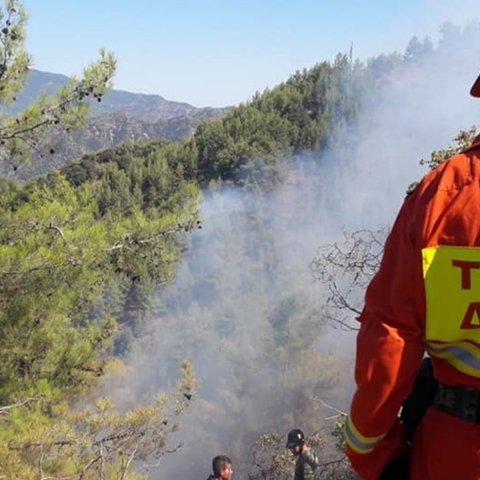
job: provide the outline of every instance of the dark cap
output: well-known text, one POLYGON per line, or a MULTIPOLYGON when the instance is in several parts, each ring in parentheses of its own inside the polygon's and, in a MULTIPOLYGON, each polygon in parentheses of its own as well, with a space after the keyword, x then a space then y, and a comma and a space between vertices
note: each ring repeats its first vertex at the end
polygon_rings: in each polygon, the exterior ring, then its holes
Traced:
POLYGON ((292 429, 288 434, 287 439, 286 448, 291 448, 301 444, 304 443, 305 439, 304 434, 301 429, 292 429))
POLYGON ((471 88, 470 93, 473 97, 475 97, 480 98, 480 74, 478 77, 471 88))

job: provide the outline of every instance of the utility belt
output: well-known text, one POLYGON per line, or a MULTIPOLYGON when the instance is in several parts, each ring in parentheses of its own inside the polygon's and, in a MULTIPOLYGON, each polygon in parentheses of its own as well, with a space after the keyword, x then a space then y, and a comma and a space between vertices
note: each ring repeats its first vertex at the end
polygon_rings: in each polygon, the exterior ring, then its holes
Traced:
POLYGON ((427 357, 423 361, 412 391, 405 401, 402 410, 401 418, 406 428, 407 438, 411 442, 414 433, 429 406, 433 406, 438 410, 463 420, 471 423, 480 424, 480 390, 468 387, 448 386, 440 384, 433 376, 433 369, 431 363, 431 359, 427 357))
MULTIPOLYGON (((411 445, 415 430, 425 414, 428 408, 432 406, 440 411, 471 423, 480 424, 480 390, 466 387, 452 387, 439 384, 434 377, 431 361, 428 357, 423 360, 411 393, 405 400, 401 412, 401 420, 405 427, 407 443, 411 445)), ((381 475, 379 480, 397 480, 409 478, 409 454, 403 454, 388 464, 381 475)))
POLYGON ((439 384, 435 396, 433 404, 436 409, 450 415, 471 423, 480 424, 480 390, 467 387, 455 387, 439 384))

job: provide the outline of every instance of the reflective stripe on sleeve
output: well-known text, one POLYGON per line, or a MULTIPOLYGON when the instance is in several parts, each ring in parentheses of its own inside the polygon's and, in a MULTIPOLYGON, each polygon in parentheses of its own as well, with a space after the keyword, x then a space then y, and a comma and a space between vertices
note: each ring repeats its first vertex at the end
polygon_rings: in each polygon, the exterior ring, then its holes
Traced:
POLYGON ((368 437, 361 434, 355 426, 352 420, 349 414, 345 426, 345 439, 347 444, 351 449, 357 453, 361 454, 365 454, 369 453, 373 450, 375 446, 381 439, 385 437, 385 434, 373 437, 368 437))

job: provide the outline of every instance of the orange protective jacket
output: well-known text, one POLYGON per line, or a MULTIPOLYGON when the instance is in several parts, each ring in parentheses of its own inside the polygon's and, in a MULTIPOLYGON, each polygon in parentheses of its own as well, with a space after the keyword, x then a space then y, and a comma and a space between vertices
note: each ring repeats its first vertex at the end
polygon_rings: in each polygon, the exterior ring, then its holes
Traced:
MULTIPOLYGON (((398 412, 405 398, 410 392, 425 351, 431 356, 435 377, 444 385, 462 385, 480 389, 480 135, 468 150, 451 158, 429 173, 405 200, 386 243, 380 268, 367 289, 364 309, 359 319, 361 324, 357 339, 355 378, 357 384, 345 430, 347 446, 346 451, 353 467, 362 478, 368 480, 378 479, 386 464, 406 448, 402 427, 398 420, 398 412)), ((412 446, 411 479, 434 480, 459 478, 463 480, 480 478, 480 426, 447 415, 431 408, 418 429, 412 446), (467 445, 465 435, 471 435, 467 445)))

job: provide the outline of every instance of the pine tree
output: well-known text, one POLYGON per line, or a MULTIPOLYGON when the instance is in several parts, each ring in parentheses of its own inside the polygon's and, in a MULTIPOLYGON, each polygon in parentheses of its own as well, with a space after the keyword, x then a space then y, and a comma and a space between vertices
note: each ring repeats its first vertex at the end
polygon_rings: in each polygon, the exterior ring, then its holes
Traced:
MULTIPOLYGON (((131 479, 144 478, 132 471, 139 459, 156 460, 165 453, 167 433, 177 428, 176 418, 189 403, 193 393, 195 379, 189 364, 183 364, 180 382, 173 393, 144 406, 133 405, 130 410, 119 414, 109 400, 98 400, 95 407, 81 411, 71 405, 90 394, 97 379, 107 372, 118 371, 117 377, 125 379, 121 362, 112 358, 112 345, 118 326, 118 312, 109 297, 117 295, 126 299, 132 285, 165 283, 171 277, 178 250, 178 233, 188 229, 195 220, 197 189, 185 181, 172 198, 167 199, 177 178, 167 162, 158 162, 140 175, 133 162, 125 161, 120 165, 78 164, 73 176, 67 177, 60 171, 24 185, 0 179, 0 479, 66 478, 79 479, 131 479), (139 179, 150 171, 150 188, 163 194, 161 205, 143 192, 139 179)), ((86 120, 90 100, 100 101, 109 87, 116 66, 113 54, 102 51, 99 60, 86 68, 80 79, 73 79, 54 96, 45 96, 13 118, 5 113, 0 116, 0 161, 17 164, 48 147, 48 135, 57 128, 68 132, 86 120)), ((0 15, 0 103, 5 105, 13 101, 25 82, 31 60, 24 50, 26 13, 20 0, 8 0, 0 15)))
MULTIPOLYGON (((87 118, 90 100, 100 101, 110 86, 116 67, 116 61, 112 53, 101 49, 99 59, 85 68, 80 78, 73 78, 53 96, 42 95, 36 103, 17 115, 10 117, 4 114, 0 116, 0 161, 9 162, 15 165, 20 162, 28 160, 32 152, 47 153, 48 146, 44 142, 46 132, 54 130, 62 130, 68 132, 73 128, 82 124, 87 118)), ((0 104, 8 105, 16 101, 16 96, 25 84, 31 63, 31 58, 25 50, 26 27, 27 15, 24 7, 20 0, 7 0, 4 9, 0 9, 0 104)))

